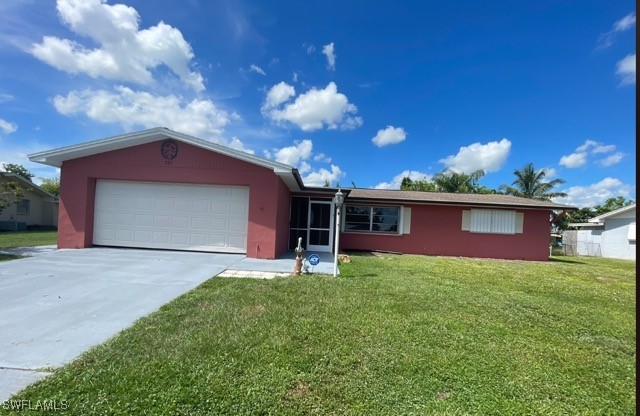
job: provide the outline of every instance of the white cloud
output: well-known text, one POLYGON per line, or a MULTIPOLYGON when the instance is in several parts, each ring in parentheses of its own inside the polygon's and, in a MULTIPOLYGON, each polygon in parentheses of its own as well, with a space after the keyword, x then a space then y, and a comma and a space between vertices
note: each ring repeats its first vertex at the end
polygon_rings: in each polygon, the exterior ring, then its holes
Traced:
POLYGON ((608 153, 616 150, 616 145, 607 145, 603 143, 588 139, 580 146, 576 148, 576 152, 586 152, 590 151, 593 154, 597 154, 608 153))
POLYGON ((3 103, 8 102, 14 100, 15 97, 13 95, 4 93, 0 93, 0 103, 3 103))
POLYGON ((316 155, 313 157, 314 161, 318 161, 327 163, 331 163, 332 159, 332 158, 327 156, 323 153, 320 153, 316 155))
POLYGON ((603 33, 598 37, 598 41, 597 50, 602 50, 607 48, 613 44, 615 40, 615 34, 617 33, 626 31, 634 27, 636 22, 636 12, 632 12, 626 16, 615 22, 611 30, 605 33, 603 33))
POLYGON ((589 140, 589 139, 585 141, 585 143, 578 147, 576 149, 577 152, 585 152, 589 150, 591 148, 599 145, 601 144, 593 140, 589 140))
POLYGON ((224 128, 234 116, 216 107, 210 99, 194 99, 188 103, 174 95, 161 96, 141 91, 135 91, 125 86, 116 86, 114 92, 103 90, 94 90, 72 91, 66 96, 56 96, 53 100, 54 105, 58 112, 64 115, 84 114, 90 119, 103 123, 116 123, 122 125, 127 131, 139 126, 146 128, 162 126, 201 138, 210 140, 246 151, 241 145, 240 139, 235 138, 229 143, 223 137, 224 128))
POLYGON ((559 164, 568 168, 577 168, 584 165, 587 161, 587 152, 577 152, 568 155, 562 156, 559 162, 559 164))
MULTIPOLYGON (((575 152, 561 157, 559 164, 569 168, 579 168, 587 163, 589 153, 593 155, 596 154, 603 154, 610 153, 616 150, 616 145, 609 145, 596 141, 588 139, 581 145, 576 148, 575 152)), ((618 152, 616 155, 612 155, 606 158, 597 161, 604 166, 609 166, 619 162, 624 154, 618 152)))
POLYGON ((221 143, 227 146, 236 150, 242 151, 246 153, 253 154, 255 153, 252 149, 246 148, 243 142, 238 138, 234 136, 231 140, 226 143, 221 143))
POLYGON ((320 186, 324 185, 327 180, 333 185, 346 175, 339 167, 335 165, 331 165, 331 171, 324 168, 311 172, 307 176, 303 177, 303 181, 305 185, 312 186, 320 186))
POLYGON ((628 55, 616 64, 616 73, 621 77, 620 86, 628 85, 636 84, 636 54, 634 53, 628 55))
POLYGON ((297 72, 293 72, 292 77, 292 82, 294 82, 294 83, 298 82, 298 74, 297 72))
POLYGON ((333 42, 331 43, 323 46, 322 53, 326 56, 327 62, 327 68, 331 70, 335 70, 336 55, 335 52, 334 44, 333 42))
POLYGON ((616 146, 614 145, 603 145, 599 144, 593 148, 592 153, 595 154, 608 153, 616 150, 616 146))
POLYGON ((312 156, 313 144, 311 140, 303 140, 298 142, 294 142, 294 145, 282 148, 278 150, 274 150, 274 157, 276 161, 292 166, 298 167, 300 171, 307 170, 309 165, 306 161, 312 156))
POLYGON ((579 207, 591 207, 602 204, 608 199, 614 197, 621 196, 629 198, 634 190, 634 186, 622 183, 619 179, 608 177, 596 183, 586 186, 574 186, 562 191, 568 194, 566 197, 558 198, 553 199, 556 202, 579 207))
POLYGON ((250 67, 250 71, 253 72, 263 75, 266 75, 266 73, 263 69, 258 66, 254 64, 251 64, 250 67))
POLYGON ((541 169, 545 172, 545 179, 550 179, 554 178, 557 174, 557 172, 555 168, 546 167, 541 169))
POLYGON ((18 127, 15 123, 12 123, 0 118, 0 130, 1 130, 6 134, 10 134, 16 131, 18 127))
POLYGON ((57 69, 73 74, 84 73, 93 78, 101 77, 113 80, 127 81, 147 85, 152 84, 154 80, 151 70, 163 65, 167 67, 185 83, 198 91, 204 90, 203 77, 199 72, 190 70, 190 65, 194 55, 190 45, 179 30, 162 22, 141 31, 139 25, 141 18, 134 8, 121 4, 108 5, 105 0, 58 0, 57 9, 62 22, 78 35, 87 37, 100 46, 91 50, 77 42, 52 36, 45 36, 41 43, 33 44, 30 51, 34 56, 57 69))
POLYGON ((616 22, 615 22, 613 30, 617 32, 625 31, 632 28, 635 25, 636 21, 636 13, 632 12, 618 21, 616 22))
POLYGON ((439 161, 446 167, 459 172, 470 172, 481 169, 487 172, 494 172, 499 170, 506 160, 510 152, 511 147, 511 143, 508 139, 504 138, 499 141, 492 141, 485 144, 477 142, 465 147, 460 147, 459 152, 455 155, 451 155, 439 161))
POLYGON ((400 143, 406 139, 406 133, 402 127, 397 128, 392 126, 387 126, 386 128, 378 131, 376 135, 371 141, 378 147, 388 146, 387 145, 400 143))
POLYGON ((596 162, 605 167, 611 166, 620 162, 623 158, 624 154, 620 152, 616 152, 616 153, 610 155, 596 162))
POLYGON ((307 45, 306 43, 303 43, 303 47, 306 51, 307 54, 311 54, 316 51, 316 47, 312 44, 307 45))
POLYGON ((430 181, 433 176, 423 172, 407 170, 405 170, 392 178, 391 182, 381 182, 374 187, 377 189, 400 189, 401 183, 405 177, 409 177, 413 181, 430 181))
POLYGON ((321 153, 314 155, 313 150, 313 144, 311 140, 306 139, 299 141, 295 141, 293 145, 277 149, 272 149, 272 151, 265 150, 264 155, 268 158, 274 159, 279 162, 287 164, 296 167, 301 174, 308 174, 303 177, 303 182, 307 185, 324 185, 325 181, 335 182, 346 175, 338 166, 332 165, 330 171, 325 168, 321 168, 314 171, 310 162, 312 159, 317 162, 331 163, 331 158, 321 153))
POLYGON ((295 88, 292 86, 284 82, 279 82, 281 83, 275 85, 268 91, 264 102, 262 107, 263 111, 273 109, 284 103, 290 99, 291 97, 295 96, 295 88))
POLYGON ((306 92, 297 96, 294 102, 286 103, 295 93, 294 87, 282 82, 270 89, 263 105, 263 114, 275 122, 289 122, 296 125, 303 131, 312 131, 321 129, 325 127, 329 129, 351 129, 359 127, 362 123, 362 118, 355 116, 357 108, 354 104, 350 103, 345 95, 337 91, 337 87, 334 82, 330 82, 325 89, 319 89, 313 88, 306 92), (281 108, 276 108, 281 104, 286 104, 281 108))

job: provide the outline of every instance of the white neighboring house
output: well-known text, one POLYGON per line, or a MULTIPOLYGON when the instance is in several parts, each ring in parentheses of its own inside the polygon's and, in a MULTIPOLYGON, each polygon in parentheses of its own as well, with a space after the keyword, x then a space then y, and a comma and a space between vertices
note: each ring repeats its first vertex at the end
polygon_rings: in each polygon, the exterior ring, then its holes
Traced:
POLYGON ((58 220, 58 197, 50 194, 30 181, 18 175, 8 172, 0 171, 0 182, 18 182, 24 188, 24 194, 20 201, 12 204, 0 213, 0 231, 5 230, 13 230, 24 229, 25 226, 39 226, 56 227, 58 220))
POLYGON ((570 223, 568 227, 573 227, 578 228, 575 237, 575 246, 576 254, 589 256, 600 255, 603 257, 636 260, 636 203, 607 213, 591 219, 586 223, 570 223))

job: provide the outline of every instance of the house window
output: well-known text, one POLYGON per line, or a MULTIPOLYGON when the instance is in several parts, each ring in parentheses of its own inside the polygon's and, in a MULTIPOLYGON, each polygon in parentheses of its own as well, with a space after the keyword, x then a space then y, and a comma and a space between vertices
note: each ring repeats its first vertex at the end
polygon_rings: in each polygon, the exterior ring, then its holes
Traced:
POLYGON ((504 210, 492 210, 472 209, 469 231, 477 233, 508 234, 516 234, 516 211, 504 210))
POLYGON ((400 220, 400 207, 365 206, 359 205, 346 205, 344 227, 344 231, 363 232, 388 233, 398 233, 400 220))
POLYGON ((29 215, 30 211, 30 200, 26 199, 21 199, 16 205, 16 213, 19 215, 29 215))

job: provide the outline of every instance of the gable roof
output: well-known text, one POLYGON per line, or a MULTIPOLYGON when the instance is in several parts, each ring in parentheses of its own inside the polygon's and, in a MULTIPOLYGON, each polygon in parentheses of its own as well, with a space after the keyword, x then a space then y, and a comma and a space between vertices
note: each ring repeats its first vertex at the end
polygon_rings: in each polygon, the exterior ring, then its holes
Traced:
POLYGON ((256 165, 272 169, 287 185, 292 190, 299 190, 304 187, 296 169, 291 166, 231 148, 192 136, 174 131, 164 127, 158 127, 149 129, 110 137, 35 153, 28 155, 29 160, 51 166, 58 167, 65 161, 153 142, 163 139, 170 138, 237 159, 256 165))
POLYGON ((348 200, 360 200, 388 202, 407 202, 433 204, 458 205, 470 205, 500 207, 566 210, 573 210, 577 208, 548 201, 543 201, 506 195, 496 194, 476 194, 454 193, 389 190, 371 189, 353 188, 348 195, 348 200))
POLYGON ((56 201, 59 199, 56 196, 51 194, 32 182, 21 176, 10 172, 0 171, 0 176, 4 177, 8 180, 16 180, 22 183, 27 186, 29 190, 33 190, 43 194, 43 196, 51 198, 56 201))
POLYGON ((634 203, 632 204, 607 213, 601 215, 588 220, 591 223, 598 223, 602 222, 603 219, 605 219, 637 209, 636 208, 636 204, 634 203))

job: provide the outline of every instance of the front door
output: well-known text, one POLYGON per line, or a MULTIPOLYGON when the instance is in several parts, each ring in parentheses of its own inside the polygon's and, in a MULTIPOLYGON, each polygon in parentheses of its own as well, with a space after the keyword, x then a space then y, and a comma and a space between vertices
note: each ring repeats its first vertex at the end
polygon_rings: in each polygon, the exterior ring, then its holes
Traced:
POLYGON ((307 250, 311 251, 328 252, 332 252, 332 241, 334 216, 332 207, 333 207, 332 201, 319 201, 309 200, 308 223, 307 250))

